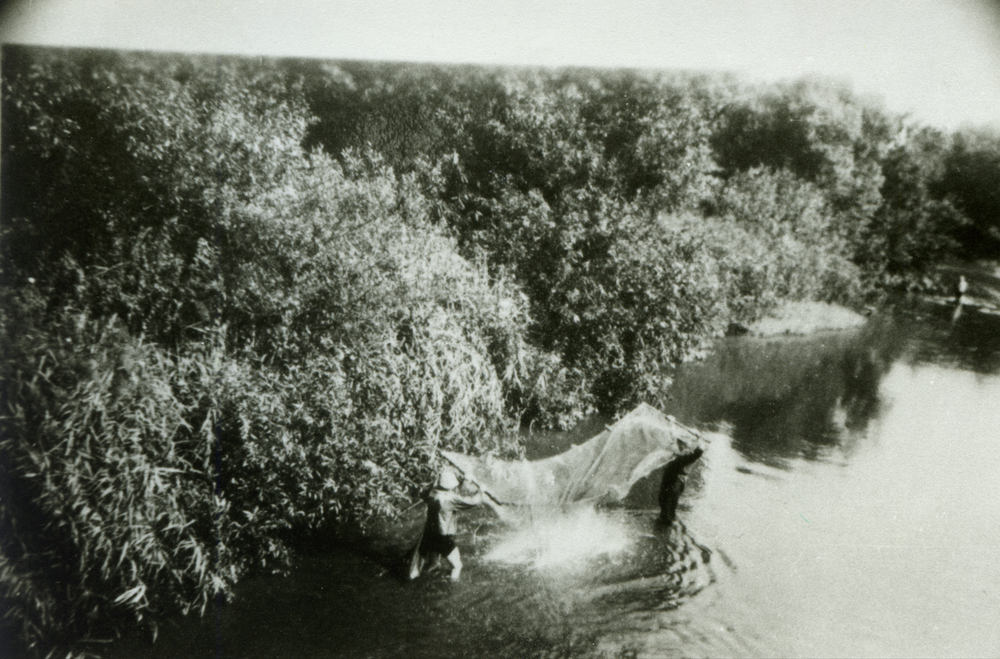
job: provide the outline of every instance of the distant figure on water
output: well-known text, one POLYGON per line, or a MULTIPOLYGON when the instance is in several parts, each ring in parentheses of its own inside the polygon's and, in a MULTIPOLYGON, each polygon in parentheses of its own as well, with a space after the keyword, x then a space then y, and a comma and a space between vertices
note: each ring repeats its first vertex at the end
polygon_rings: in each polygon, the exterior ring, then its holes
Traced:
POLYGON ((952 323, 955 323, 959 318, 961 316, 963 305, 967 303, 966 293, 968 289, 968 283, 964 276, 965 275, 960 275, 956 288, 955 301, 956 307, 952 319, 952 323))
POLYGON ((486 503, 482 489, 476 484, 476 493, 471 496, 465 496, 458 490, 462 484, 456 471, 446 467, 439 475, 436 485, 426 497, 427 518, 420 537, 409 555, 408 577, 415 580, 425 569, 436 569, 440 564, 442 559, 446 559, 452 567, 450 576, 453 581, 458 581, 463 566, 455 537, 457 533, 457 511, 469 509, 486 503))

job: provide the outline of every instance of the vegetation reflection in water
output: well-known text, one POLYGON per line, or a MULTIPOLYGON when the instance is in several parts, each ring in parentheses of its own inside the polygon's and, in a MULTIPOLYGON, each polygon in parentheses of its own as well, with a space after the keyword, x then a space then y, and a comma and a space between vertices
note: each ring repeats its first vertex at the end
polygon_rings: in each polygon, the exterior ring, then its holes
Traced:
POLYGON ((732 435, 733 446, 751 460, 780 468, 793 458, 821 459, 831 457, 834 448, 847 453, 879 409, 878 383, 902 349, 901 334, 888 320, 876 320, 860 332, 827 332, 817 336, 725 340, 718 345, 715 354, 705 362, 683 369, 663 406, 679 418, 704 424, 722 423, 732 435))
MULTIPOLYGON (((787 394, 775 396, 770 408, 779 420, 739 412, 754 408, 720 394, 718 406, 705 405, 698 413, 713 414, 732 431, 733 442, 713 442, 687 521, 698 538, 727 560, 716 563, 717 580, 710 598, 695 599, 690 626, 709 631, 707 644, 680 644, 675 636, 654 633, 644 637, 649 656, 704 654, 721 656, 995 656, 1000 647, 1000 637, 993 622, 1000 613, 1000 604, 984 585, 1000 579, 995 550, 1000 515, 988 495, 1000 470, 1000 378, 996 378, 1000 324, 995 316, 979 313, 950 324, 950 310, 928 307, 879 325, 871 324, 861 344, 848 344, 839 361, 814 360, 800 379, 790 367, 787 394), (814 384, 815 377, 822 377, 846 372, 843 384, 814 384), (745 641, 754 651, 727 650, 726 639, 745 641), (861 364, 862 368, 836 369, 837 364, 861 364), (851 418, 852 403, 866 413, 851 418), (849 395, 860 390, 870 392, 858 399, 849 395), (852 362, 851 354, 871 356, 852 362)), ((725 368, 713 372, 711 361, 705 370, 692 369, 686 384, 712 379, 726 392, 725 368)), ((749 342, 751 356, 775 349, 773 342, 749 342)), ((795 354, 798 339, 784 345, 795 354)), ((829 343, 830 337, 816 337, 815 344, 829 343)), ((805 360, 788 358, 788 364, 803 365, 805 360)), ((763 369, 748 369, 747 379, 763 369)), ((753 385, 767 391, 767 381, 753 385)))

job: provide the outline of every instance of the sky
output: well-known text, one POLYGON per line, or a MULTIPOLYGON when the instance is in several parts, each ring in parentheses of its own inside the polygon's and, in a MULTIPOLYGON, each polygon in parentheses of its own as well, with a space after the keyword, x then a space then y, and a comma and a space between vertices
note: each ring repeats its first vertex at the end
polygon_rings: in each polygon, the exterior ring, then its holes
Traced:
POLYGON ((784 80, 806 75, 826 76, 849 82, 858 93, 879 95, 891 111, 910 113, 918 121, 951 130, 967 123, 1000 126, 1000 1, 991 0, 233 0, 8 0, 0 11, 0 42, 212 53, 427 62, 622 67, 731 71, 755 80, 784 80))

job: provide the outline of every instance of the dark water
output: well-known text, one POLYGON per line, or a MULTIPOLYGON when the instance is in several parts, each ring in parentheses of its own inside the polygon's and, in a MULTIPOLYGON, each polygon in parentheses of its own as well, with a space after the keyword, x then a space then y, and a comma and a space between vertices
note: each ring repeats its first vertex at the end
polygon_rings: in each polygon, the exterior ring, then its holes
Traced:
MULTIPOLYGON (((430 576, 409 584, 396 579, 383 561, 338 549, 301 560, 289 578, 259 578, 241 584, 237 601, 203 622, 166 623, 155 646, 134 638, 111 647, 111 656, 210 657, 519 657, 523 656, 762 657, 1000 656, 1000 318, 972 311, 951 326, 949 309, 928 308, 924 313, 874 320, 861 330, 782 340, 726 339, 708 361, 680 369, 662 407, 683 422, 712 430, 710 448, 689 480, 676 525, 666 530, 655 528, 656 479, 638 485, 623 508, 539 519, 521 529, 504 526, 487 514, 468 516, 460 540, 466 567, 458 584, 430 576)), ((544 456, 599 430, 600 420, 575 434, 537 438, 533 453, 544 456)))

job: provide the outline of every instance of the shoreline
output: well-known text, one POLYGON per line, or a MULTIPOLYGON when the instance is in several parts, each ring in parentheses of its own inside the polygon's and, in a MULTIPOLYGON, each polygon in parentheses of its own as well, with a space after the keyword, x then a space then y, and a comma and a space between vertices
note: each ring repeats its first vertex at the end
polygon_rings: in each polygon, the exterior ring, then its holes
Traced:
POLYGON ((869 320, 866 316, 843 306, 826 303, 806 301, 808 302, 787 302, 780 305, 766 316, 746 326, 744 334, 757 337, 800 336, 818 332, 854 329, 862 326, 869 320))

